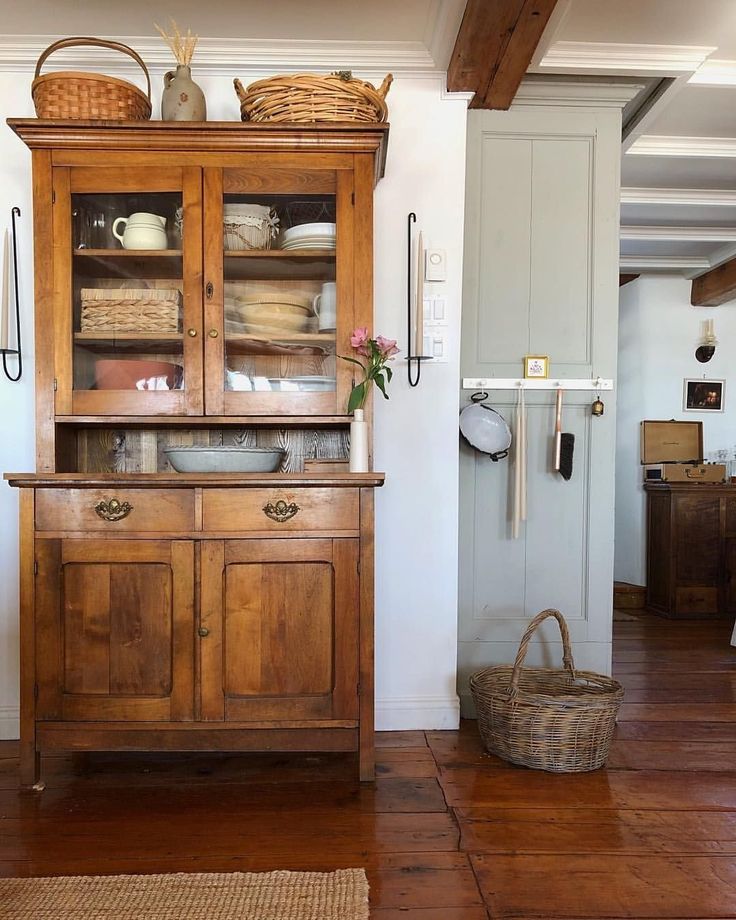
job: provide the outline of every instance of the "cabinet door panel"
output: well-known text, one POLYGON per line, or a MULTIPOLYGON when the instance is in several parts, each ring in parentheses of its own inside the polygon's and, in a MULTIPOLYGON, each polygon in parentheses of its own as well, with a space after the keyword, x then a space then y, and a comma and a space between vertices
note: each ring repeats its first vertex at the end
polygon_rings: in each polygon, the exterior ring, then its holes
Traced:
POLYGON ((208 541, 202 551, 202 625, 206 631, 201 643, 202 715, 206 720, 271 721, 357 719, 358 643, 358 541, 353 539, 293 540, 266 540, 208 541))
POLYGON ((304 563, 234 564, 227 567, 225 586, 225 693, 229 697, 328 695, 334 684, 332 653, 334 594, 333 568, 328 562, 304 563))
POLYGON ((39 576, 58 584, 58 592, 45 592, 38 620, 39 644, 47 653, 40 659, 39 704, 40 718, 93 719, 171 719, 192 718, 193 544, 184 542, 151 541, 143 561, 137 560, 139 544, 114 541, 98 544, 81 541, 60 541, 60 554, 39 552, 39 576), (56 557, 58 566, 49 565, 56 557))
POLYGON ((677 496, 676 501, 676 540, 677 580, 679 585, 718 585, 720 579, 721 509, 719 496, 677 496))

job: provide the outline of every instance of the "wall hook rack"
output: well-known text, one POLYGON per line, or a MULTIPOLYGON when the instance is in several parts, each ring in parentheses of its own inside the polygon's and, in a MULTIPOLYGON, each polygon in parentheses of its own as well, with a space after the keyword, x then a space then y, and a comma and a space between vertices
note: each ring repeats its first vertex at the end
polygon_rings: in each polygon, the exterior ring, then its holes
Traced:
MULTIPOLYGON (((6 378, 12 382, 17 382, 21 379, 23 370, 22 355, 20 309, 18 271, 17 236, 16 218, 21 216, 20 208, 14 206, 11 210, 13 265, 15 312, 15 348, 0 348, 2 356, 2 365, 6 378), (13 374, 9 371, 7 361, 9 355, 17 356, 17 373, 13 374)), ((3 284, 7 284, 7 279, 3 278, 3 284)))
POLYGON ((525 378, 463 378, 462 383, 463 389, 481 390, 556 390, 560 388, 565 390, 590 391, 611 391, 615 388, 613 379, 597 377, 595 378, 547 378, 543 379, 525 378))
MULTIPOLYGON (((407 346, 407 367, 409 386, 416 387, 419 383, 421 376, 421 365, 423 361, 431 360, 432 356, 417 354, 412 354, 412 295, 414 288, 412 282, 419 279, 419 273, 415 279, 412 270, 412 260, 413 240, 412 225, 416 223, 417 217, 414 212, 409 212, 407 219, 407 346)), ((421 258, 417 258, 417 273, 422 272, 421 258)), ((419 322, 419 315, 422 305, 418 301, 417 306, 417 322, 419 322)))

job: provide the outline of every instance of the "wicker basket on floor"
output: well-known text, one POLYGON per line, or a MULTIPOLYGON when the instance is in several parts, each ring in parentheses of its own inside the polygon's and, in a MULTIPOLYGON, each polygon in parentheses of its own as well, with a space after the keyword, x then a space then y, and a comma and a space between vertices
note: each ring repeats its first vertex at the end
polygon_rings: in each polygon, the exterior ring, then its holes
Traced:
POLYGON ((182 293, 177 289, 82 288, 81 293, 81 315, 80 328, 82 332, 111 332, 154 333, 178 332, 180 328, 179 317, 182 293))
POLYGON ((560 611, 549 609, 540 613, 531 621, 521 641, 514 665, 485 668, 470 677, 470 686, 477 712, 479 730, 486 749, 491 753, 513 763, 552 772, 584 772, 600 768, 606 761, 613 735, 617 714, 624 692, 622 686, 612 678, 589 671, 575 671, 567 625, 560 611), (564 669, 523 667, 529 643, 535 630, 547 617, 555 617, 562 633, 564 669))
POLYGON ((246 90, 237 78, 233 82, 240 101, 242 121, 260 122, 265 121, 307 123, 351 121, 373 123, 386 121, 388 112, 385 99, 393 78, 388 73, 378 91, 372 84, 352 77, 351 71, 342 71, 334 74, 323 75, 304 73, 273 76, 250 84, 246 90))
POLYGON ((49 46, 39 57, 31 90, 37 116, 41 118, 60 119, 149 120, 151 115, 150 79, 146 66, 138 54, 126 45, 117 42, 87 37, 75 37, 58 41, 49 46), (61 48, 80 46, 101 47, 125 53, 138 63, 144 72, 147 85, 147 94, 130 82, 101 74, 71 71, 56 72, 40 75, 41 67, 51 54, 61 48))

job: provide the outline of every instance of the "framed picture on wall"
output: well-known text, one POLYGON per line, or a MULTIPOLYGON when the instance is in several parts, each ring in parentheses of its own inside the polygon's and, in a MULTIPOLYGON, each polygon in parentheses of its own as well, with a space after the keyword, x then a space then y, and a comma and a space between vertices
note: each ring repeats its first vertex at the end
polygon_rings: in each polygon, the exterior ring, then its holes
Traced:
POLYGON ((544 379, 548 377, 549 369, 549 357, 545 355, 525 355, 523 361, 524 373, 524 377, 528 379, 544 379))
POLYGON ((725 380, 721 379, 684 379, 683 410, 690 412, 723 412, 725 397, 725 380))

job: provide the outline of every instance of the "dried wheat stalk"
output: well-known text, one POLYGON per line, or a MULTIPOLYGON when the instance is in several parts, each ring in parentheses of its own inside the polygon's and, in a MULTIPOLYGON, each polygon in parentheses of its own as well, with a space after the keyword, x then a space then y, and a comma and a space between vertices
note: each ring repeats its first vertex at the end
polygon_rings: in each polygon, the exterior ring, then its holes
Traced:
POLYGON ((170 20, 172 35, 167 34, 158 24, 154 23, 155 27, 166 43, 170 48, 178 65, 190 66, 191 62, 198 39, 197 35, 191 33, 190 29, 187 29, 186 35, 182 35, 175 21, 172 19, 170 20))

